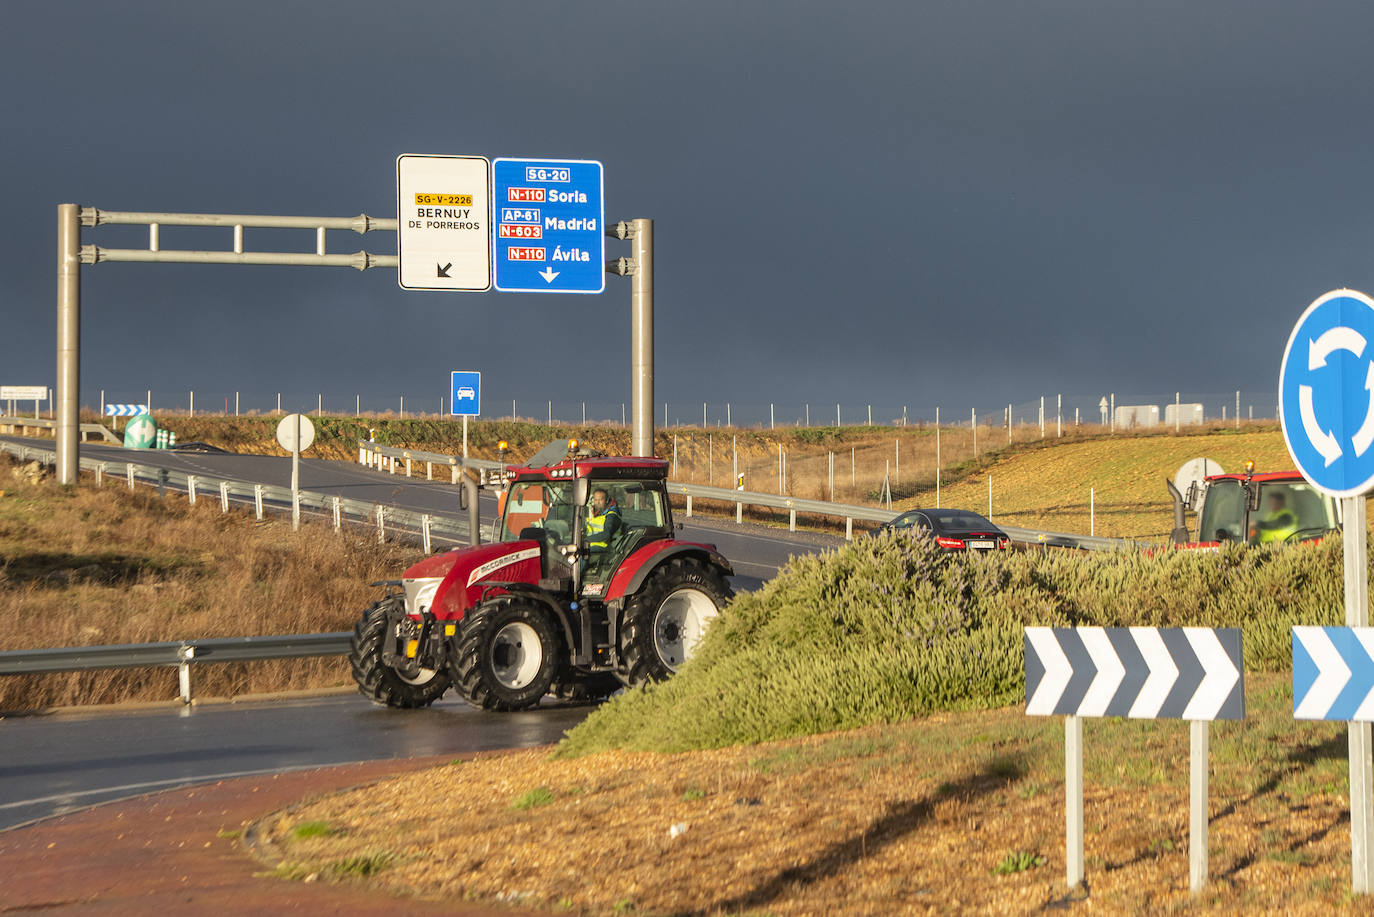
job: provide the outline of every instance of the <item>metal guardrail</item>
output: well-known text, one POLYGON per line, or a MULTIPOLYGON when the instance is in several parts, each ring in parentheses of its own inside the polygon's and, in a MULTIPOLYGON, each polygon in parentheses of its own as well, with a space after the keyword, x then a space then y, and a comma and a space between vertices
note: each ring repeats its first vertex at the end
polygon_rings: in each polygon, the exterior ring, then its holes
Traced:
MULTIPOLYGON (((798 513, 844 518, 846 523, 846 539, 852 539, 854 520, 882 523, 895 519, 900 513, 883 508, 839 503, 679 482, 668 482, 668 493, 686 497, 686 516, 693 516, 693 500, 700 499, 736 504, 736 522, 741 522, 744 505, 789 510, 789 530, 795 531, 798 513)), ((404 462, 405 475, 410 476, 413 462, 426 462, 428 475, 432 478, 432 465, 450 465, 456 481, 457 468, 463 466, 486 469, 502 468, 506 463, 477 459, 464 459, 446 455, 385 446, 369 442, 359 442, 360 464, 378 468, 389 467, 393 473, 398 473, 398 462, 404 462)), ((1015 543, 1093 550, 1115 550, 1134 546, 1133 542, 1121 539, 1011 527, 998 524, 1015 543)))
POLYGON ((350 632, 215 638, 156 643, 32 649, 0 652, 0 675, 16 675, 121 668, 162 666, 178 668, 180 695, 183 702, 189 704, 193 700, 190 668, 193 664, 242 662, 287 658, 301 658, 347 654, 350 650, 350 632))
MULTIPOLYGON (((82 457, 80 469, 96 474, 98 485, 106 476, 123 479, 131 489, 138 483, 150 484, 186 493, 191 502, 204 497, 219 498, 223 510, 227 512, 230 503, 253 504, 260 520, 268 509, 293 510, 293 494, 289 488, 177 471, 144 462, 113 462, 82 457)), ((299 491, 299 506, 302 511, 313 511, 333 519, 335 529, 339 530, 345 520, 357 520, 377 527, 379 540, 384 540, 388 529, 398 529, 419 534, 426 553, 432 552, 434 538, 458 542, 468 538, 467 522, 441 515, 415 512, 378 503, 361 501, 310 491, 299 491)), ((37 460, 47 464, 55 464, 56 451, 0 441, 0 451, 15 455, 22 461, 37 460)))
MULTIPOLYGON (((28 418, 20 416, 0 416, 0 431, 9 428, 10 434, 24 436, 28 428, 34 428, 55 431, 57 423, 55 420, 42 418, 28 418)), ((84 440, 86 434, 96 434, 101 436, 104 441, 118 445, 122 444, 122 440, 113 433, 110 429, 99 423, 80 423, 79 428, 80 437, 84 440)))

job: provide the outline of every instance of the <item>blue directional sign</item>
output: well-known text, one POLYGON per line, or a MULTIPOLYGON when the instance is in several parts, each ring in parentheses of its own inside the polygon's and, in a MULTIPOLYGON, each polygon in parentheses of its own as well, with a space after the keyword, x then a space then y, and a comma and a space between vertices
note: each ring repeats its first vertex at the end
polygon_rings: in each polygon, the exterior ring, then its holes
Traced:
POLYGON ((1294 626, 1292 644, 1294 719, 1311 719, 1366 722, 1374 720, 1374 627, 1338 627, 1294 626))
POLYGON ((1280 373, 1280 417, 1286 443, 1303 476, 1319 489, 1337 498, 1367 493, 1374 482, 1374 374, 1374 301, 1362 293, 1343 289, 1327 293, 1312 303, 1298 320, 1285 350, 1280 373))
POLYGON ((480 372, 462 371, 452 371, 451 376, 451 414, 455 416, 480 416, 480 372))
POLYGON ((599 162, 578 160, 498 159, 492 161, 493 193, 493 249, 496 290, 514 292, 600 293, 605 286, 603 165, 599 162))
POLYGON ((146 404, 106 404, 105 409, 106 416, 119 417, 135 416, 148 413, 148 408, 146 404))

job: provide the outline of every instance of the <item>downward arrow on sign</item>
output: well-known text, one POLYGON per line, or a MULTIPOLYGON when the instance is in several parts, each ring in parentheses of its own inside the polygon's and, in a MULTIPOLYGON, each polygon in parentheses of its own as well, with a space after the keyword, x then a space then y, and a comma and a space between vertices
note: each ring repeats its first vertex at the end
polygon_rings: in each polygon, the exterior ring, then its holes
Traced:
POLYGON ((554 279, 558 276, 560 272, 554 271, 550 268, 546 268, 538 274, 543 277, 547 282, 552 283, 554 279))

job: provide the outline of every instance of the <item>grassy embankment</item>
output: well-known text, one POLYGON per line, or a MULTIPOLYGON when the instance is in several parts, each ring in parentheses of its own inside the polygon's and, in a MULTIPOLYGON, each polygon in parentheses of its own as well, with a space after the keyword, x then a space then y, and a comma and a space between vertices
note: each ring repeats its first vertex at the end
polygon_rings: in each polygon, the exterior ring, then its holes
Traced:
MULTIPOLYGON (((33 477, 7 457, 0 459, 0 649, 167 641, 187 638, 346 631, 379 592, 367 583, 393 576, 419 556, 418 549, 397 544, 378 545, 374 532, 335 534, 330 526, 306 522, 294 533, 288 518, 277 515, 257 523, 250 508, 221 515, 218 500, 202 500, 192 507, 181 494, 159 498, 148 488, 132 492, 112 482, 97 490, 87 478, 80 488, 59 488, 49 476, 33 477)), ((0 678, 0 710, 137 700, 166 700, 177 696, 174 668, 112 670, 0 678)), ((336 658, 199 666, 194 672, 198 696, 222 696, 350 683, 346 661, 336 658)))
POLYGON ((1196 902, 1187 893, 1187 730, 1182 723, 1090 720, 1086 731, 1088 876, 1093 901, 1113 912, 1175 909, 1322 911, 1346 902, 1349 857, 1341 726, 1293 721, 1287 669, 1290 623, 1332 623, 1340 619, 1341 547, 1338 538, 1313 546, 1203 553, 1087 555, 1051 552, 959 558, 902 535, 862 541, 822 556, 797 559, 763 591, 739 598, 708 633, 697 657, 669 682, 621 695, 598 710, 556 750, 453 765, 310 804, 272 822, 273 864, 283 877, 358 877, 401 894, 506 901, 579 913, 873 913, 980 910, 1023 914, 1063 899, 1063 734, 1058 718, 1026 718, 1016 703, 1022 692, 1021 628, 1026 624, 1236 625, 1244 631, 1249 719, 1212 725, 1212 887, 1196 902))

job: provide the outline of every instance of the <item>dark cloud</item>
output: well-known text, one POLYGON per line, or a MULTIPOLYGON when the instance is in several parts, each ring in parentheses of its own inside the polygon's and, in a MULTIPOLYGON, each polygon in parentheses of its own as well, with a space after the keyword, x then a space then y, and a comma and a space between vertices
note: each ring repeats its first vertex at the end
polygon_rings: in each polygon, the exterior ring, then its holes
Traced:
MULTIPOLYGON (((62 200, 114 209, 388 216, 394 209, 394 157, 402 151, 601 159, 606 164, 607 217, 657 219, 658 395, 675 403, 834 403, 989 410, 1042 393, 1271 391, 1289 327, 1307 302, 1336 285, 1372 289, 1369 160, 1374 134, 1363 46, 1374 16, 1364 3, 1185 2, 664 4, 186 3, 55 4, 10 0, 0 32, 5 223, 0 235, 7 384, 53 379, 53 212, 62 200)), ((84 399, 197 389, 207 401, 240 390, 262 401, 277 391, 437 401, 451 368, 483 369, 488 403, 590 400, 611 414, 628 396, 628 282, 613 276, 599 297, 405 293, 385 271, 108 264, 84 269, 84 399)), ((390 233, 362 239, 337 231, 331 250, 394 250, 390 233)), ((142 244, 138 232, 105 227, 84 236, 102 245, 142 244)), ((213 233, 167 230, 162 244, 216 247, 213 233)), ((251 246, 311 247, 310 237, 263 233, 251 246)))

